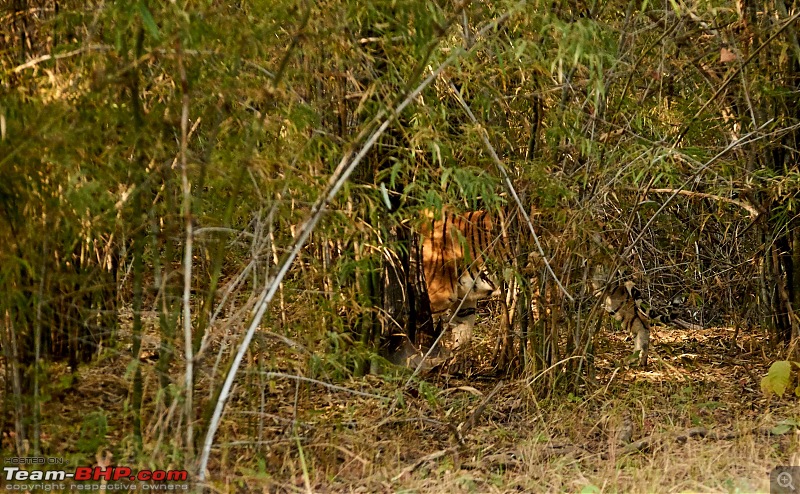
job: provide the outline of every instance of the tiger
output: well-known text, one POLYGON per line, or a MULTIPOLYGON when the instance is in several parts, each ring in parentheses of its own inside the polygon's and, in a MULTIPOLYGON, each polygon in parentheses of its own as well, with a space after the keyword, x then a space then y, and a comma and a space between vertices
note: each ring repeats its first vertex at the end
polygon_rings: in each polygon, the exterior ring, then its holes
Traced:
POLYGON ((498 279, 487 266, 494 260, 508 259, 508 248, 505 237, 502 233, 502 217, 497 221, 493 220, 493 215, 486 211, 471 211, 460 214, 443 211, 438 220, 432 211, 426 210, 425 214, 427 218, 421 229, 422 243, 422 268, 434 321, 438 323, 447 320, 452 331, 452 342, 451 349, 453 353, 466 349, 472 338, 479 301, 499 296, 503 293, 498 279))

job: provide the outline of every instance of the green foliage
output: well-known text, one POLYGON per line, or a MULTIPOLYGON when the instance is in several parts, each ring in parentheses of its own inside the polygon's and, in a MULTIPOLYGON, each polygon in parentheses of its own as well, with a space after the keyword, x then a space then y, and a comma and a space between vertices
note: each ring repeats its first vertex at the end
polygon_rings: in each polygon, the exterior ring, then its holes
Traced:
POLYGON ((796 396, 800 397, 800 384, 791 389, 793 384, 798 382, 798 369, 800 369, 800 364, 792 361, 776 361, 771 365, 767 375, 762 378, 761 383, 762 392, 767 396, 774 394, 782 398, 787 391, 793 392, 796 396))
POLYGON ((435 408, 439 406, 438 389, 425 381, 419 381, 418 388, 420 396, 426 400, 430 406, 435 408))
POLYGON ((770 429, 770 434, 775 435, 783 435, 796 430, 800 427, 800 423, 796 420, 792 419, 788 419, 782 421, 778 424, 770 429))
POLYGON ((583 402, 584 398, 581 396, 576 395, 571 392, 569 392, 566 398, 568 402, 573 403, 579 403, 583 402))
POLYGON ((80 431, 76 446, 80 452, 91 458, 97 452, 99 448, 106 444, 106 435, 108 428, 108 420, 105 411, 98 410, 87 414, 84 418, 80 427, 80 431))

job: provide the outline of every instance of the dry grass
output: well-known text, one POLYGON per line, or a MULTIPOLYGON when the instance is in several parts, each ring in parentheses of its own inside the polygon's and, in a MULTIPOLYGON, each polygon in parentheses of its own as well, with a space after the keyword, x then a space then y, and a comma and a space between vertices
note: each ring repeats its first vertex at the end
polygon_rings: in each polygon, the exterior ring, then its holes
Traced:
POLYGON ((598 360, 597 385, 572 395, 539 399, 524 379, 507 382, 488 401, 475 426, 460 438, 459 428, 477 411, 496 380, 476 377, 464 381, 436 375, 402 393, 402 406, 393 407, 403 379, 369 377, 344 384, 350 387, 392 398, 388 400, 366 399, 318 386, 277 380, 271 383, 263 407, 240 390, 221 437, 238 441, 254 441, 253 431, 260 430, 263 444, 222 444, 214 467, 220 490, 234 489, 235 485, 267 491, 360 492, 748 492, 769 490, 768 473, 775 465, 788 464, 798 445, 794 433, 770 435, 767 430, 798 412, 793 402, 766 402, 756 382, 768 363, 759 350, 766 343, 755 338, 740 338, 740 346, 728 349, 729 331, 709 330, 699 333, 671 329, 657 332, 653 364, 646 372, 612 366, 627 354, 629 344, 606 334, 608 350, 598 360))
MULTIPOLYGON (((218 434, 210 470, 212 487, 223 492, 254 490, 269 492, 744 492, 769 491, 768 472, 777 465, 789 464, 799 448, 796 432, 773 436, 767 431, 783 420, 797 417, 796 401, 766 401, 759 390, 758 378, 765 373, 771 357, 762 355, 763 340, 741 336, 739 345, 729 349, 730 331, 722 329, 693 332, 664 328, 656 333, 651 365, 647 371, 614 367, 628 354, 630 345, 613 334, 602 335, 595 385, 571 394, 537 398, 543 394, 527 385, 530 378, 506 381, 494 396, 486 397, 498 380, 475 376, 467 380, 438 375, 403 390, 404 375, 337 380, 327 365, 318 366, 314 378, 385 397, 371 399, 312 383, 267 377, 257 369, 312 376, 311 366, 275 339, 263 338, 240 377, 218 434), (474 428, 463 425, 473 416, 474 428)), ((130 379, 123 376, 131 358, 123 354, 83 370, 74 390, 80 401, 54 399, 45 406, 46 431, 51 455, 78 456, 79 426, 90 411, 102 410, 108 421, 105 445, 121 463, 134 459, 124 397, 130 388, 130 379)), ((154 366, 145 366, 145 393, 149 398, 143 415, 147 449, 158 447, 149 462, 164 468, 181 448, 178 433, 158 439, 158 425, 167 411, 157 407, 153 398, 157 385, 154 366)), ((209 385, 201 380, 199 388, 206 393, 209 385)))

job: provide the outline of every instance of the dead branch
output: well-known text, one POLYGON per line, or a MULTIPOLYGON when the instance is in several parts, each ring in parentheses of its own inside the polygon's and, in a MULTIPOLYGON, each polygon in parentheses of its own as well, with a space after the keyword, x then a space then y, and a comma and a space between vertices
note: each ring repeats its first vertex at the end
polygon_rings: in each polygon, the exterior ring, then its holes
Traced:
MULTIPOLYGON (((726 432, 721 432, 711 431, 703 427, 694 427, 677 434, 661 433, 653 434, 638 440, 627 445, 618 452, 618 455, 625 455, 638 452, 647 452, 654 446, 659 443, 666 443, 671 440, 680 444, 686 443, 691 438, 700 438, 717 441, 724 440, 730 440, 750 434, 771 434, 770 430, 766 428, 755 428, 748 431, 736 432, 732 431, 726 432)), ((608 452, 600 456, 605 460, 609 458, 608 452)))
POLYGON ((569 444, 561 444, 559 445, 550 445, 543 453, 543 459, 548 460, 553 457, 558 456, 564 456, 574 454, 577 456, 581 456, 589 453, 586 449, 580 446, 569 444))
POLYGON ((458 447, 454 446, 449 448, 434 452, 421 458, 411 465, 408 466, 390 480, 395 482, 405 475, 411 473, 424 464, 429 461, 433 461, 449 454, 455 453, 458 447))
POLYGON ((105 45, 89 45, 71 51, 54 55, 44 55, 30 60, 12 69, 11 72, 18 73, 24 70, 35 66, 43 62, 50 60, 59 60, 71 57, 90 51, 109 51, 113 47, 105 45))
POLYGON ((373 398, 386 401, 390 398, 382 396, 352 389, 328 383, 307 377, 279 372, 262 372, 268 378, 282 378, 294 380, 298 382, 306 382, 319 385, 335 391, 339 391, 349 393, 358 396, 369 398, 373 398))
POLYGON ((470 432, 477 422, 488 404, 489 400, 493 398, 502 387, 504 383, 502 380, 497 383, 493 389, 472 412, 467 420, 459 425, 457 429, 458 431, 458 439, 459 443, 463 443, 463 437, 470 432))
POLYGON ((679 318, 675 318, 670 322, 674 325, 683 329, 695 331, 699 331, 705 328, 701 325, 691 323, 679 318))
POLYGON ((710 199, 730 203, 748 211, 752 219, 758 217, 759 213, 758 209, 748 202, 725 197, 717 195, 699 192, 689 190, 669 188, 657 188, 655 189, 648 189, 648 193, 674 194, 683 195, 688 197, 710 199))

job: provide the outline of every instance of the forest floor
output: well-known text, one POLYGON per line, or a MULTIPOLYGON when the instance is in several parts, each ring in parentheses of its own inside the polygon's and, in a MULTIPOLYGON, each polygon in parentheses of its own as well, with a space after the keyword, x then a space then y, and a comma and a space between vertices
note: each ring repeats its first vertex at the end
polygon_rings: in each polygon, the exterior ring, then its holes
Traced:
MULTIPOLYGON (((631 343, 612 333, 598 346, 610 349, 598 355, 596 385, 582 393, 538 399, 533 379, 453 378, 443 375, 431 376, 402 393, 402 407, 394 399, 400 383, 371 376, 348 383, 351 388, 393 398, 389 400, 363 398, 313 385, 296 387, 292 382, 275 383, 266 405, 272 417, 267 436, 274 442, 266 449, 261 472, 253 472, 249 480, 236 473, 227 480, 273 491, 329 492, 769 492, 769 472, 778 465, 797 464, 798 438, 795 425, 798 409, 795 401, 767 400, 760 391, 760 376, 765 374, 770 361, 762 352, 766 342, 757 337, 741 337, 731 349, 732 329, 687 330, 655 329, 655 345, 649 369, 639 370, 614 366, 629 356, 631 343)), ((220 471, 235 471, 235 464, 220 465, 220 471)))
MULTIPOLYGON (((701 331, 654 328, 650 367, 644 370, 615 366, 629 355, 631 343, 608 331, 600 339, 595 384, 575 393, 544 397, 532 378, 488 378, 479 367, 472 376, 455 378, 439 373, 405 386, 408 374, 337 379, 311 358, 301 359, 276 338, 263 338, 241 372, 217 436, 209 471, 212 489, 219 492, 561 492, 769 492, 769 472, 778 465, 800 464, 797 401, 764 398, 758 384, 774 357, 764 354, 767 343, 757 336, 739 334, 736 345, 730 345, 734 330, 713 328, 701 331), (264 372, 278 369, 287 375, 312 376, 319 382, 298 380, 264 372)), ((116 358, 107 358, 94 365, 84 366, 68 394, 53 394, 43 408, 45 452, 83 464, 94 463, 94 451, 109 449, 120 464, 136 463, 130 424, 130 356, 121 351, 116 358)), ((180 432, 168 433, 161 427, 171 412, 156 405, 157 378, 154 365, 144 365, 144 448, 155 453, 139 462, 152 468, 180 468, 180 432)), ((200 377, 197 398, 203 405, 210 387, 200 377)))

